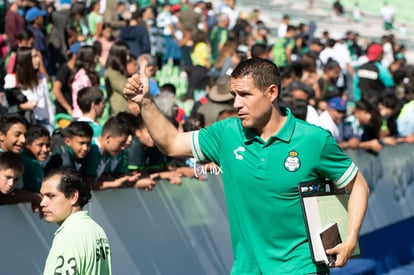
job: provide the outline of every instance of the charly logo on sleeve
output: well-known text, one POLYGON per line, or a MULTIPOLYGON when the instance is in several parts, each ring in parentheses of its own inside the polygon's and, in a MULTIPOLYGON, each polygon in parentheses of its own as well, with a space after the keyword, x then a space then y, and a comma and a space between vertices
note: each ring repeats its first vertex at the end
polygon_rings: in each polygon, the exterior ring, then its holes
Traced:
POLYGON ((289 172, 293 172, 299 169, 301 165, 301 162, 298 156, 299 154, 299 153, 293 150, 294 151, 290 151, 284 162, 285 170, 286 168, 289 172))

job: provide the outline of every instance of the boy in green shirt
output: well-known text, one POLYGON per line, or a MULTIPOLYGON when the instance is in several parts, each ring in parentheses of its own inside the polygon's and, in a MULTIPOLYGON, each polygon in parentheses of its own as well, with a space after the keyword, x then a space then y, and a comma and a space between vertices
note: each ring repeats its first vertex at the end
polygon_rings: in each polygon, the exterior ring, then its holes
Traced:
POLYGON ((64 168, 70 168, 79 171, 85 168, 85 159, 88 155, 91 148, 91 144, 93 133, 93 131, 88 122, 73 121, 70 125, 65 128, 61 130, 63 137, 58 137, 64 140, 62 141, 60 145, 53 149, 52 155, 45 167, 45 173, 57 168, 63 167, 64 168))
POLYGON ((19 155, 9 151, 0 154, 0 204, 15 204, 19 203, 30 202, 32 207, 33 212, 38 212, 41 198, 39 194, 34 192, 30 192, 24 189, 15 189, 16 185, 24 170, 24 165, 22 160, 19 155))
POLYGON ((24 149, 20 156, 23 160, 25 168, 23 175, 23 179, 24 187, 28 190, 34 192, 39 192, 40 188, 44 175, 43 165, 48 158, 50 154, 51 150, 50 145, 50 135, 47 129, 40 125, 31 125, 27 132, 27 141, 24 149))
POLYGON ((85 170, 82 170, 82 174, 89 185, 95 190, 101 190, 103 189, 133 186, 139 178, 140 174, 132 175, 133 176, 128 175, 128 163, 125 149, 132 143, 132 131, 129 124, 121 116, 111 116, 106 122, 103 127, 101 135, 95 139, 95 143, 92 145, 91 150, 86 159, 86 163, 85 170))

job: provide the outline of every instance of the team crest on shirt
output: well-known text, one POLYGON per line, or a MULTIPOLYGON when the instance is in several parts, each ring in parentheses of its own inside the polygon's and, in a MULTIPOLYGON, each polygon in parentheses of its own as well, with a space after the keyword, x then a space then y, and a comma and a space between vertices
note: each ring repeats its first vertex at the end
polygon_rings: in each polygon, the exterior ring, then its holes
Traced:
POLYGON ((298 170, 300 168, 301 164, 300 160, 298 157, 299 154, 295 151, 291 151, 288 153, 288 157, 287 157, 284 162, 284 166, 289 172, 293 172, 298 170))

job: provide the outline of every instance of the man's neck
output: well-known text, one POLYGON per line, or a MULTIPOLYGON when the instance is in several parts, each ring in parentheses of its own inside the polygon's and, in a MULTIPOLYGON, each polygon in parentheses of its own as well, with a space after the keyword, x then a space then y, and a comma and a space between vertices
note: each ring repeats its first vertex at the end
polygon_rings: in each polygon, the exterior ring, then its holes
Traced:
POLYGON ((280 110, 279 110, 275 108, 272 112, 271 116, 269 118, 266 123, 261 129, 260 132, 256 130, 258 135, 265 141, 266 141, 272 136, 279 132, 285 123, 287 119, 287 116, 283 115, 280 110))

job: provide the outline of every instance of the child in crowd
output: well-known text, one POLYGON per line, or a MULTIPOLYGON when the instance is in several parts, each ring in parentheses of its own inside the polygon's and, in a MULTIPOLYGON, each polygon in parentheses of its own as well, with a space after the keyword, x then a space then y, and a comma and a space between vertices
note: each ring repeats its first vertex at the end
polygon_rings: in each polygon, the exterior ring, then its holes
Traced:
POLYGON ((24 163, 23 181, 25 189, 34 192, 39 192, 44 175, 43 166, 48 159, 50 155, 51 150, 50 145, 50 134, 47 129, 40 125, 33 125, 29 127, 27 132, 27 136, 25 148, 21 154, 21 157, 24 163))
POLYGON ((53 148, 52 155, 45 167, 45 173, 58 168, 70 168, 79 171, 85 169, 85 159, 88 155, 91 147, 91 143, 93 135, 93 131, 88 122, 73 121, 70 125, 63 129, 59 138, 64 139, 60 142, 54 142, 60 144, 53 148))
POLYGON ((0 117, 0 152, 7 152, 9 151, 17 154, 21 153, 24 147, 26 140, 26 135, 28 124, 25 118, 17 114, 8 114, 0 117))
POLYGON ((338 144, 344 149, 363 149, 374 154, 378 154, 383 148, 384 143, 382 139, 380 139, 380 130, 382 122, 382 118, 377 107, 365 100, 362 99, 357 102, 353 114, 346 118, 344 124, 344 141, 338 144))
POLYGON ((96 67, 97 58, 95 50, 92 46, 85 45, 80 48, 78 53, 76 57, 75 65, 71 79, 69 81, 71 86, 72 92, 72 102, 73 108, 72 117, 79 118, 82 114, 82 113, 77 103, 77 99, 78 93, 82 88, 86 87, 95 86, 99 85, 99 74, 95 71, 96 67))
POLYGON ((172 184, 181 184, 181 173, 175 171, 170 169, 170 165, 171 159, 160 151, 155 145, 140 115, 135 118, 137 122, 137 127, 132 144, 128 149, 128 170, 133 174, 140 173, 152 179, 166 179, 172 184))
POLYGON ((128 60, 127 61, 126 69, 128 76, 129 77, 130 77, 136 73, 138 73, 138 61, 136 56, 130 53, 130 56, 128 60))
POLYGON ((130 186, 135 184, 139 176, 139 174, 132 176, 128 175, 127 162, 124 153, 124 149, 131 143, 132 135, 129 125, 124 119, 117 116, 111 116, 106 122, 103 127, 101 135, 95 140, 95 144, 92 145, 91 150, 86 161, 87 169, 82 172, 87 182, 91 187, 91 189, 100 190, 110 188, 115 188, 123 186, 130 186))
POLYGON ((16 57, 15 74, 16 87, 20 88, 22 93, 27 99, 28 102, 33 104, 25 110, 32 110, 35 123, 40 124, 47 128, 51 132, 53 132, 53 127, 54 115, 51 102, 49 97, 48 84, 47 78, 40 72, 41 56, 39 52, 35 48, 27 47, 18 48, 16 57))
POLYGON ((100 136, 102 130, 102 126, 98 123, 98 119, 102 116, 105 108, 105 100, 103 92, 96 86, 86 87, 80 90, 78 94, 77 101, 78 105, 81 110, 83 115, 76 121, 83 121, 89 123, 89 124, 93 130, 93 137, 96 138, 100 136))
POLYGON ((23 189, 15 189, 16 185, 24 170, 24 165, 22 160, 19 155, 12 152, 5 152, 0 155, 0 204, 13 204, 25 202, 29 202, 32 204, 32 208, 33 212, 39 212, 41 198, 40 194, 33 192, 29 192, 23 189))

